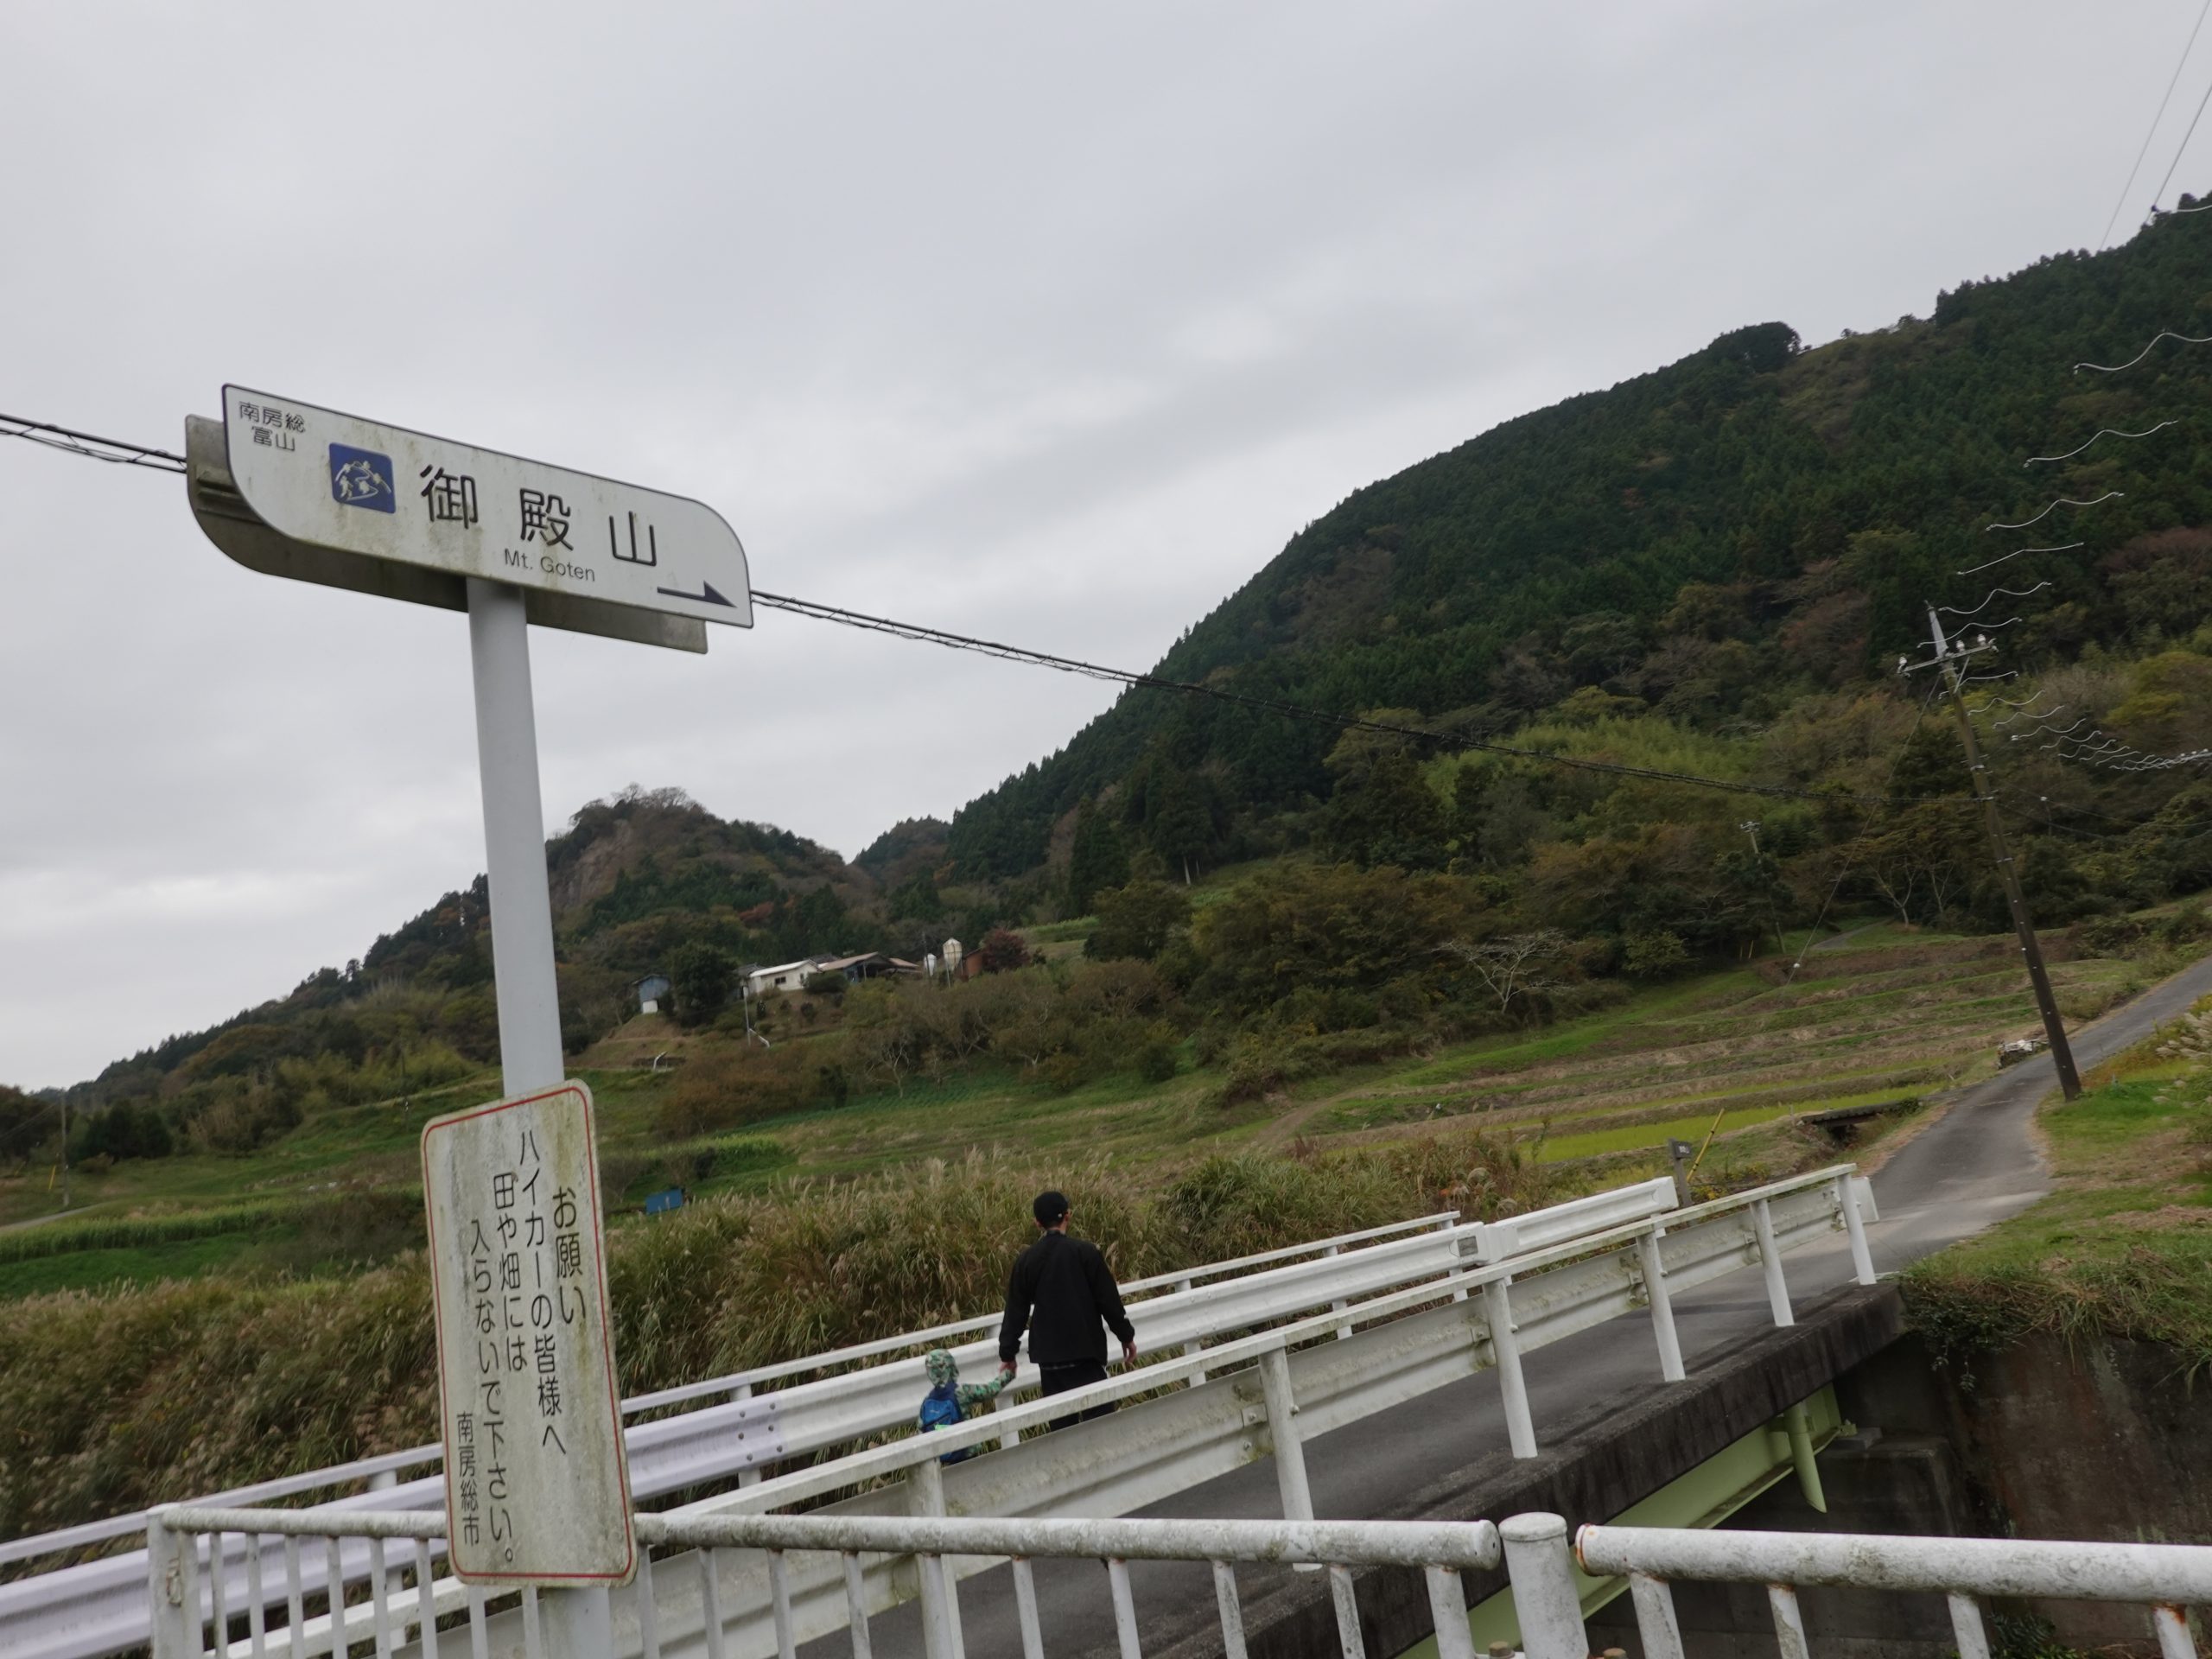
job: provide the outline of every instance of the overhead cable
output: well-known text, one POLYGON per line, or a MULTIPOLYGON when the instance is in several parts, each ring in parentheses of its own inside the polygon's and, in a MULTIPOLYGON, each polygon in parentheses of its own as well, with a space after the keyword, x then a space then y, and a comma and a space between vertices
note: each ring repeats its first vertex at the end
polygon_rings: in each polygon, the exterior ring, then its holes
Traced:
POLYGON ((1956 615, 1972 617, 1999 596, 2023 599, 2053 585, 2051 582, 2046 579, 2027 590, 2016 591, 2000 588, 1993 590, 1976 607, 1967 609, 1942 606, 1935 607, 1937 610, 1956 615))
POLYGON ((2212 0, 2206 0, 2175 67, 2168 86, 2153 116, 2098 245, 2100 251, 2109 242, 2112 232, 2173 94, 2193 47, 2208 14, 2212 14, 2212 0))
POLYGON ((2171 339, 2188 345, 2212 343, 2212 335, 2194 337, 2167 330, 2156 334, 2135 357, 2120 365, 2104 365, 2079 361, 2073 366, 2076 373, 2085 369, 2101 373, 2117 372, 2132 367, 2144 360, 2160 341, 2171 339))
POLYGON ((2173 159, 2152 200, 2152 210, 2155 214, 2158 202, 2162 199, 2208 105, 2212 104, 2212 83, 2208 83, 2205 92, 2180 143, 2177 147, 2173 159))
POLYGON ((1473 752, 1556 764, 1580 770, 1648 781, 1675 783, 1774 798, 1844 799, 1867 804, 1910 804, 1923 799, 1956 801, 1963 797, 1906 798, 1834 794, 1828 791, 1712 778, 1465 737, 1238 692, 1207 683, 1172 679, 1058 656, 842 608, 755 590, 752 596, 757 604, 897 637, 1050 668, 1132 686, 1200 696, 1255 711, 1352 730, 1366 731, 1431 742, 1454 752, 1473 752))
MULTIPOLYGON (((1363 730, 1435 743, 1454 752, 1477 752, 1555 765, 1587 772, 1771 798, 1846 801, 1867 805, 1900 805, 1965 800, 1958 796, 1898 798, 1719 779, 1463 737, 1230 690, 1217 685, 1174 680, 754 588, 750 597, 756 605, 810 619, 1129 686, 1205 696, 1230 705, 1346 730, 1363 730)), ((67 430, 47 423, 1 416, 0 435, 21 436, 89 458, 181 473, 184 459, 168 452, 67 430)))
POLYGON ((2023 463, 2024 467, 2069 460, 2088 449, 2100 438, 2108 435, 2132 440, 2145 438, 2166 428, 2177 423, 2177 417, 2171 417, 2139 432, 2131 432, 2115 429, 2102 429, 2075 448, 2061 454, 2030 457, 2023 463))
POLYGON ((2048 546, 2022 548, 1979 565, 1964 569, 1954 573, 1959 575, 1976 574, 2023 555, 2045 553, 2077 550, 2085 546, 2086 543, 2078 541, 2074 543, 2048 546))
POLYGON ((101 438, 48 423, 0 414, 0 435, 18 437, 89 459, 116 464, 182 474, 185 470, 184 458, 173 453, 101 438))
POLYGON ((1985 526, 1985 531, 2020 530, 2031 526, 2062 505, 2081 508, 2096 505, 2113 499, 2122 497, 2125 493, 2112 489, 2101 496, 2088 500, 2077 500, 2068 498, 2057 498, 2029 520, 2014 523, 1998 523, 1985 526))

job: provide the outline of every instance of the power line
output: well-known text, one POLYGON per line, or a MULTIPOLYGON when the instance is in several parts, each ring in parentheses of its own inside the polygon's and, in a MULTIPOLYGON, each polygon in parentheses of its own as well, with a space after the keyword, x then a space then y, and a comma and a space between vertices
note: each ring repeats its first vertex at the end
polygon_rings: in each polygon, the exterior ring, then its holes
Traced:
POLYGON ((169 452, 99 437, 48 423, 0 414, 0 435, 18 437, 86 458, 110 463, 181 474, 187 470, 184 458, 169 452))
POLYGON ((2200 102, 2157 192, 2152 198, 2152 209, 2155 213, 2158 202, 2163 199, 2164 193, 2209 104, 2212 104, 2212 82, 2209 82, 2203 97, 2200 102))
POLYGON ((2170 330, 2163 330, 2157 334, 2133 358, 2120 365, 2103 365, 2084 361, 2076 363, 2073 367, 2076 373, 2085 369, 2101 373, 2118 372, 2132 367, 2145 359, 2160 341, 2171 338, 2185 345, 2212 343, 2212 336, 2192 337, 2170 330))
POLYGON ((2082 508, 2096 505, 2110 499, 2121 498, 2125 493, 2117 490, 2109 490, 2102 495, 2090 499, 2075 499, 2069 498, 2056 498, 2030 519, 2018 523, 1993 523, 1985 526, 1985 531, 2023 530, 2036 524, 2062 505, 2082 508))
POLYGON ((2127 176, 2098 246, 2101 251, 2109 241, 2112 232, 2172 95, 2194 44, 2208 15, 2212 15, 2212 0, 2206 0, 2176 65, 2168 86, 2146 132, 2143 143, 2127 176))
POLYGON ((858 628, 1137 687, 1199 696, 1259 712, 1324 724, 1344 730, 1359 730, 1440 744, 1454 752, 1476 752, 1559 765, 1579 770, 1647 781, 1674 783, 1772 798, 1837 799, 1864 804, 1897 805, 1921 804, 1923 798, 1951 803, 1966 798, 1950 796, 1901 799, 1885 795, 1859 795, 1713 778, 1465 737, 1234 691, 1203 683, 1177 680, 1087 662, 810 601, 754 590, 753 597, 759 604, 858 628))
POLYGON ((2032 456, 2022 463, 2024 467, 2040 463, 2056 462, 2071 459, 2089 448, 2101 437, 2109 435, 2129 440, 2143 439, 2178 423, 2177 418, 2168 418, 2140 432, 2132 432, 2116 429, 2101 429, 2091 437, 2073 449, 2060 454, 2032 456))
MULTIPOLYGON (((760 606, 821 621, 1135 687, 1202 696, 1230 705, 1345 730, 1360 730, 1440 744, 1454 752, 1478 752, 1641 781, 1673 784, 1769 798, 1802 799, 1889 806, 1957 802, 1966 798, 1948 796, 1907 799, 1714 778, 1464 737, 1230 690, 1217 685, 1176 680, 756 589, 751 598, 760 606)), ((0 415, 0 435, 21 437, 89 459, 177 473, 186 470, 183 458, 168 452, 70 430, 44 423, 0 415)))

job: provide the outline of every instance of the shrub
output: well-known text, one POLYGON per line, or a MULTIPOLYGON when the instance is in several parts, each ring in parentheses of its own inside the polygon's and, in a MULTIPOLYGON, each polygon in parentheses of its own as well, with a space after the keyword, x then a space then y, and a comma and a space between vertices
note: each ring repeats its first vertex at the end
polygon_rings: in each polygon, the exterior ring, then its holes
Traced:
POLYGON ((2143 941, 2148 931, 2144 924, 2131 915, 2120 913, 2087 919, 2073 926, 2071 938, 2079 954, 2107 957, 2124 956, 2143 941))
POLYGON ((167 1157, 173 1149, 173 1139, 169 1128, 154 1104, 125 1100, 118 1102, 104 1112, 85 1118, 81 1130, 73 1138, 71 1161, 82 1165, 102 1155, 112 1161, 167 1157))
POLYGON ((827 971, 809 974, 803 982, 802 989, 809 995, 833 998, 842 998, 849 988, 849 982, 842 973, 827 971))
POLYGON ((694 940, 677 948, 671 959, 670 974, 679 1024, 694 1027, 707 1022, 725 1006, 737 979, 737 962, 728 952, 705 941, 694 940))
POLYGON ((1217 1102, 1224 1106, 1266 1096, 1301 1075, 1286 1044, 1262 1035, 1248 1035, 1237 1040, 1230 1052, 1217 1102))
POLYGON ((1623 970, 1633 977, 1647 979, 1661 978, 1682 968, 1690 962, 1690 954, 1679 936, 1668 931, 1631 931, 1624 938, 1621 956, 1623 970))
POLYGON ((2212 932, 2212 918, 2202 901, 2190 901, 2159 920, 2153 931, 2159 944, 2169 945, 2177 945, 2195 942, 2212 932))
POLYGON ((1172 938, 1191 923, 1192 906, 1186 889, 1153 880, 1139 880, 1097 893, 1096 901, 1099 925, 1085 941, 1085 956, 1103 960, 1127 957, 1150 960, 1159 957, 1172 938))
POLYGON ((984 935, 975 953, 981 970, 986 974, 1007 971, 1027 966, 1030 960, 1028 946, 1020 935, 1003 926, 994 926, 984 935))
POLYGON ((1250 1014, 1268 1010, 1298 991, 1370 993, 1410 973, 1442 972, 1440 954, 1448 941, 1467 931, 1477 908, 1465 883, 1443 876, 1409 876, 1399 870, 1291 866, 1258 878, 1202 912, 1193 928, 1192 943, 1206 965, 1192 987, 1194 998, 1227 1014, 1250 1014))
POLYGON ((842 1103, 842 1077, 803 1050, 810 1046, 741 1050, 702 1057, 684 1067, 656 1115, 656 1128, 667 1139, 690 1139, 823 1105, 842 1103))

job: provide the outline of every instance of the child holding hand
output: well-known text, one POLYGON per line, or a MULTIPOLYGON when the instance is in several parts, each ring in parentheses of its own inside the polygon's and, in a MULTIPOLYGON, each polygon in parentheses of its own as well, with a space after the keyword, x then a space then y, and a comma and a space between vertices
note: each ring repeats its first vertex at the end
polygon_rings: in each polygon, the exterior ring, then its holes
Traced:
MULTIPOLYGON (((1015 1376, 1015 1367, 1004 1363, 990 1382, 979 1384, 961 1384, 956 1359, 949 1351, 939 1347, 925 1355, 925 1366, 931 1387, 917 1414, 919 1428, 925 1433, 964 1421, 969 1408, 994 1399, 1015 1376)), ((957 1463, 974 1455, 977 1447, 963 1447, 940 1459, 944 1464, 957 1463)))

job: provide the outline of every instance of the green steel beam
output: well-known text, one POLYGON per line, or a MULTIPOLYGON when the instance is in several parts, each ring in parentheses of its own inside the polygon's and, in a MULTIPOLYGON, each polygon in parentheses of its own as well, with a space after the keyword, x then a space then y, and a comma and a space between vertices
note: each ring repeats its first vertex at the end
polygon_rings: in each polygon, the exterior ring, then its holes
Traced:
MULTIPOLYGON (((1827 1509, 1815 1455, 1851 1427, 1843 1421, 1832 1386, 1827 1387, 1611 1518, 1611 1524, 1671 1528, 1715 1527, 1790 1474, 1796 1473, 1807 1500, 1819 1511, 1827 1509)), ((1478 1651, 1503 1643, 1510 1649, 1519 1647, 1518 1624, 1510 1591, 1503 1589, 1471 1609, 1467 1619, 1478 1651)), ((1591 1579, 1575 1567, 1574 1579, 1586 1619, 1627 1589, 1625 1578, 1591 1579)), ((1401 1659, 1438 1659, 1437 1644, 1433 1636, 1407 1650, 1401 1659)))

